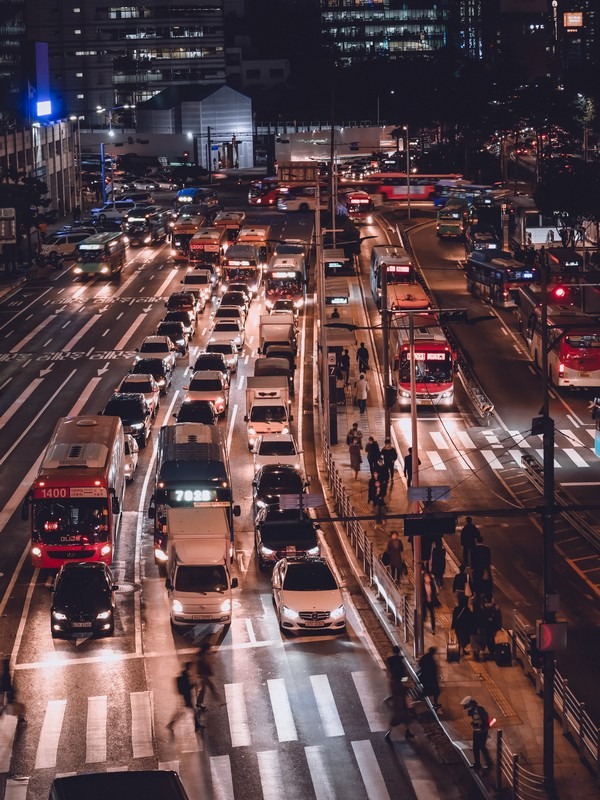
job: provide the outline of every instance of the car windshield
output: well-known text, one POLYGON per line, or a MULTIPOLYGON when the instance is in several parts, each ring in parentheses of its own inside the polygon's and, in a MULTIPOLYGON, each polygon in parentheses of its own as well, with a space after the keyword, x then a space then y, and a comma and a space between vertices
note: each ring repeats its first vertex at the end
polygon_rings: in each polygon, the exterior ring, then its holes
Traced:
POLYGON ((207 347, 207 351, 214 353, 221 353, 225 355, 232 355, 235 351, 231 343, 209 343, 207 347))
POLYGON ((259 454, 263 456, 274 456, 283 455, 287 456, 296 454, 296 449, 294 443, 288 440, 278 441, 265 441, 263 440, 260 445, 259 454))
POLYGON ((142 359, 133 366, 131 371, 135 374, 143 374, 148 373, 152 375, 155 379, 159 376, 163 376, 165 371, 164 364, 161 359, 142 359))
POLYGON ((283 585, 283 589, 291 591, 323 591, 334 590, 338 588, 334 577, 328 565, 322 562, 308 562, 299 564, 290 564, 287 570, 283 585))
POLYGON ((214 357, 208 353, 208 358, 206 355, 202 355, 197 358, 194 367, 194 371, 213 370, 223 371, 225 367, 221 358, 219 357, 214 357))
POLYGON ((158 331, 159 335, 175 335, 181 337, 183 333, 181 323, 175 322, 168 322, 159 324, 158 331))
POLYGON ((274 549, 278 549, 287 546, 295 546, 302 549, 310 549, 316 547, 317 543, 316 533, 313 526, 309 523, 287 521, 285 524, 273 523, 264 523, 261 527, 261 538, 264 544, 274 549))
POLYGON ((177 592, 190 593, 225 593, 228 588, 227 575, 223 566, 179 566, 176 571, 175 582, 174 587, 177 592))
POLYGON ((279 405, 274 406, 253 406, 251 410, 250 419, 251 422, 284 422, 286 419, 286 412, 284 407, 279 405))
POLYGON ((204 274, 193 274, 189 275, 186 275, 184 279, 184 284, 197 285, 205 285, 209 283, 209 279, 208 275, 204 274))
POLYGON ((218 331, 232 332, 239 332, 239 326, 234 322, 220 322, 215 325, 214 331, 220 332, 218 331))
POLYGON ((190 391, 207 392, 218 392, 222 391, 222 383, 217 379, 207 379, 202 378, 198 379, 192 379, 189 388, 190 391))
POLYGON ((233 306, 225 306, 220 308, 215 312, 215 317, 221 318, 225 317, 236 318, 240 318, 240 308, 233 306))
POLYGON ((303 484, 301 476, 293 470, 277 470, 273 471, 263 472, 258 485, 257 490, 259 494, 300 494, 303 489, 303 484))
POLYGON ((118 394, 114 399, 110 400, 106 406, 104 412, 104 416, 118 416, 123 419, 140 418, 142 414, 140 403, 134 400, 124 399, 119 399, 118 394))
POLYGON ((186 327, 190 327, 190 319, 189 312, 185 311, 172 311, 167 314, 165 321, 168 322, 180 322, 186 327))
POLYGON ((196 422, 210 425, 215 423, 215 416, 211 408, 207 403, 201 402, 185 402, 182 406, 177 416, 177 422, 196 422))
POLYGON ((246 298, 244 294, 240 292, 226 292, 223 297, 223 301, 224 305, 245 305, 246 301, 246 298))
POLYGON ((57 586, 57 590, 62 595, 68 594, 76 599, 86 594, 99 592, 108 593, 108 587, 105 575, 102 571, 94 569, 71 569, 64 571, 57 586))
POLYGON ((144 381, 123 381, 119 390, 122 393, 136 392, 141 393, 152 393, 154 390, 152 384, 149 380, 144 381))
POLYGON ((145 353, 149 352, 156 353, 168 351, 168 345, 164 342, 144 342, 141 347, 140 350, 141 353, 145 353))

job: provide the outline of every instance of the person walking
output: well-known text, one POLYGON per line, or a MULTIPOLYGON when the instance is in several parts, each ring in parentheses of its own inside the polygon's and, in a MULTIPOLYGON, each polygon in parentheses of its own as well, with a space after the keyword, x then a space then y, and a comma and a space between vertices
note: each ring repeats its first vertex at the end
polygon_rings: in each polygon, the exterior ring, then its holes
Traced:
POLYGON ((377 442, 373 436, 369 436, 365 446, 365 450, 371 474, 373 476, 376 470, 381 451, 377 442))
POLYGON ((358 473, 359 473, 362 461, 361 452, 361 445, 359 439, 353 439, 349 446, 350 466, 354 473, 355 480, 358 479, 358 473))
POLYGON ((14 703, 15 699, 15 693, 10 672, 10 657, 4 657, 3 659, 2 672, 0 678, 0 692, 1 696, 0 715, 5 711, 8 706, 14 703))
POLYGON ((399 582, 405 570, 405 565, 403 557, 403 543, 397 530, 392 530, 390 535, 385 552, 387 556, 385 560, 390 568, 391 576, 394 581, 399 582))
POLYGON ((430 571, 435 580, 437 589, 440 590, 443 588, 443 578, 446 566, 446 551, 441 537, 437 537, 434 541, 430 559, 430 571))
POLYGON ((422 574, 423 587, 424 623, 428 612, 430 617, 432 635, 436 633, 435 610, 440 604, 437 596, 437 592, 434 578, 430 573, 427 567, 425 567, 422 574))
POLYGON ((459 564, 459 572, 454 576, 452 589, 456 596, 458 605, 465 598, 469 598, 473 596, 473 590, 471 580, 470 569, 466 567, 464 563, 459 564))
POLYGON ((473 571, 473 588, 475 594, 483 596, 491 596, 493 593, 493 584, 491 568, 491 550, 488 546, 484 544, 483 537, 480 535, 471 554, 473 571))
POLYGON ((466 516, 466 523, 461 531, 460 538, 460 543, 463 549, 463 553, 462 562, 465 566, 472 565, 472 554, 478 540, 481 536, 480 532, 476 525, 474 525, 471 516, 466 516))
POLYGON ((469 602, 467 598, 463 598, 453 610, 451 624, 451 630, 454 631, 460 650, 460 655, 465 655, 469 653, 468 647, 471 637, 473 615, 469 606, 469 602))
POLYGON ((395 644, 392 649, 392 655, 386 659, 391 692, 393 696, 396 685, 408 681, 408 672, 404 656, 399 646, 395 644))
POLYGON ((349 383, 350 369, 350 357, 348 349, 345 349, 340 357, 339 362, 339 366, 343 377, 345 382, 345 386, 348 387, 349 383))
POLYGON ((494 658, 495 652, 495 640, 497 633, 502 629, 502 615, 499 606, 494 602, 492 598, 488 598, 482 605, 482 617, 485 634, 486 643, 486 647, 491 657, 494 658))
POLYGON ((362 341, 356 353, 356 361, 357 359, 359 373, 365 373, 369 368, 369 352, 365 345, 362 341))
POLYGON ((360 414, 364 414, 366 410, 367 397, 369 390, 369 386, 364 374, 362 371, 359 377, 355 384, 355 395, 360 414))
POLYGON ((430 647, 427 652, 420 659, 418 663, 418 677, 423 689, 424 695, 431 698, 433 706, 437 709, 440 707, 438 702, 441 691, 439 681, 439 668, 435 658, 437 651, 435 647, 430 647))
POLYGON ((341 368, 338 367, 336 370, 336 401, 337 405, 344 406, 346 402, 344 377, 341 368))
POLYGON ((368 494, 368 502, 373 504, 377 521, 381 518, 385 504, 386 485, 381 482, 377 473, 375 472, 369 481, 368 494))
POLYGON ((487 748, 487 741, 489 733, 489 716, 485 708, 479 705, 475 699, 470 696, 466 696, 461 700, 461 704, 471 718, 472 736, 472 742, 474 758, 473 768, 477 769, 481 768, 481 755, 483 755, 486 765, 484 769, 490 769, 493 765, 492 761, 487 748))
POLYGON ((381 450, 381 454, 383 461, 389 472, 389 480, 392 485, 394 481, 395 465, 398 458, 398 454, 395 448, 392 444, 390 438, 385 438, 384 446, 381 450))
POLYGON ((395 682, 392 691, 391 701, 392 707, 392 716, 390 720, 388 729, 384 735, 386 741, 391 745, 391 734, 393 729, 399 725, 405 725, 405 738, 410 739, 415 738, 410 728, 411 718, 411 714, 407 700, 408 689, 403 683, 395 682))
POLYGON ((192 693, 193 685, 190 678, 190 674, 191 662, 186 662, 181 673, 177 678, 176 683, 177 690, 181 698, 182 702, 180 701, 176 711, 166 727, 173 733, 174 726, 181 716, 185 713, 185 709, 191 709, 194 719, 194 727, 196 731, 205 728, 199 722, 197 718, 196 710, 192 701, 192 693))
MULTIPOLYGON (((404 458, 404 475, 407 481, 407 487, 410 487, 412 484, 413 468, 413 448, 409 446, 407 454, 404 458)), ((420 459, 418 459, 418 466, 422 465, 420 459)))
POLYGON ((220 699, 216 688, 212 679, 213 674, 213 668, 210 662, 210 646, 208 642, 203 642, 200 646, 197 657, 196 664, 196 672, 198 676, 198 692, 196 698, 196 708, 197 712, 202 712, 207 710, 204 701, 207 689, 209 690, 213 698, 220 699))
POLYGON ((353 441, 357 441, 361 450, 362 450, 362 432, 358 427, 358 423, 354 422, 347 434, 346 443, 349 447, 353 442, 353 441))

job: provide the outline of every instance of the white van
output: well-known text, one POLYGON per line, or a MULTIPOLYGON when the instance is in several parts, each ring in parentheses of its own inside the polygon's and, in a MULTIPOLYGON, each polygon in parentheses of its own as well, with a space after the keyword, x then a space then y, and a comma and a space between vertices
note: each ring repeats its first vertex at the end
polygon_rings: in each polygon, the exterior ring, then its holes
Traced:
POLYGON ((75 258, 78 244, 91 236, 88 232, 62 232, 50 235, 46 241, 41 245, 40 254, 48 259, 57 256, 67 258, 75 258))

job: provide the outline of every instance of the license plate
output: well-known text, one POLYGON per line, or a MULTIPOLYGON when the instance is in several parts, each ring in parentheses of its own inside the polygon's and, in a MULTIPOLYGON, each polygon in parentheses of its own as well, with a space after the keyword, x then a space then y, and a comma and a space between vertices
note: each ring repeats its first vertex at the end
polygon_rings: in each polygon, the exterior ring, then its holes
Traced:
POLYGON ((324 622, 316 621, 305 621, 304 624, 307 627, 312 627, 316 628, 319 627, 323 627, 325 623, 324 622))
POLYGON ((209 614, 193 614, 195 615, 191 615, 191 619, 194 620, 198 620, 211 619, 213 615, 209 614))
POLYGON ((590 373, 588 372, 581 372, 580 375, 580 377, 584 377, 586 378, 590 376, 590 373))
POLYGON ((73 622, 71 624, 73 628, 91 628, 92 626, 92 622, 73 622))

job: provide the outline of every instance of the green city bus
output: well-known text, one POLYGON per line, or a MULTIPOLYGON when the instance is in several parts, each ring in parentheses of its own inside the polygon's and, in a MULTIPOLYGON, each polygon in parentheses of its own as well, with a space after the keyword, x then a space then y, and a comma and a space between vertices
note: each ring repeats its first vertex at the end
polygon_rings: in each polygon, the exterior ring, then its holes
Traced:
POLYGON ((437 211, 436 233, 439 238, 462 238, 465 233, 469 212, 470 205, 468 201, 457 198, 450 198, 444 206, 437 211))
POLYGON ((74 270, 74 274, 86 277, 90 275, 97 275, 109 278, 116 278, 120 277, 125 261, 125 255, 127 244, 123 232, 108 232, 94 235, 86 239, 77 246, 77 258, 74 270))

